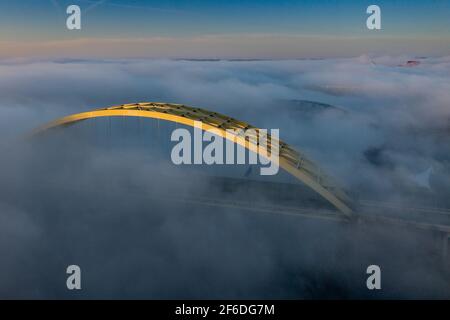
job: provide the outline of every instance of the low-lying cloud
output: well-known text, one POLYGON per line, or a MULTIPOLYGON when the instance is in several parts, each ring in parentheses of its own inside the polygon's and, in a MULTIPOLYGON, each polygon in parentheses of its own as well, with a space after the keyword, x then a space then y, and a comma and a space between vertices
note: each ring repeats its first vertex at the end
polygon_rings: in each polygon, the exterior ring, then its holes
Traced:
MULTIPOLYGON (((191 181, 160 159, 149 168, 141 153, 134 151, 112 154, 76 143, 77 136, 69 136, 73 147, 68 149, 62 144, 15 148, 16 138, 39 125, 64 115, 117 104, 145 101, 159 101, 186 104, 220 112, 263 128, 279 128, 281 138, 312 158, 333 175, 357 198, 409 204, 447 206, 450 176, 448 143, 450 116, 450 57, 422 59, 417 67, 401 67, 411 57, 387 57, 371 58, 363 56, 354 59, 262 61, 110 60, 1 60, 0 65, 0 130, 3 152, 0 212, 2 243, 0 247, 2 258, 0 279, 0 295, 4 297, 66 297, 64 266, 78 261, 86 271, 87 297, 256 297, 370 297, 365 288, 365 265, 372 258, 379 258, 388 268, 388 278, 402 289, 391 288, 386 295, 391 297, 446 296, 445 275, 435 269, 428 246, 424 245, 408 272, 401 269, 409 264, 406 256, 394 262, 390 258, 403 250, 411 250, 423 238, 409 230, 392 236, 378 227, 369 228, 365 236, 326 223, 305 221, 294 223, 291 218, 239 213, 232 209, 208 209, 172 204, 137 196, 124 181, 138 181, 145 186, 170 192, 177 180, 151 180, 162 172, 170 172, 185 181, 191 181), (431 167, 433 172, 427 188, 416 177, 431 167), (368 240, 365 254, 352 247, 354 239, 368 240), (388 242, 394 242, 392 250, 382 253, 388 242), (23 272, 29 274, 27 279, 17 283, 23 272), (415 285, 426 286, 424 292, 414 289, 415 285), (416 276, 429 275, 426 283, 416 276), (357 254, 358 259, 339 259, 357 254), (330 235, 316 239, 317 233, 330 235), (337 241, 336 246, 323 245, 337 241)), ((186 193, 194 187, 207 194, 211 191, 207 181, 201 178, 186 187, 186 193)), ((266 201, 257 194, 249 193, 250 198, 266 201)))

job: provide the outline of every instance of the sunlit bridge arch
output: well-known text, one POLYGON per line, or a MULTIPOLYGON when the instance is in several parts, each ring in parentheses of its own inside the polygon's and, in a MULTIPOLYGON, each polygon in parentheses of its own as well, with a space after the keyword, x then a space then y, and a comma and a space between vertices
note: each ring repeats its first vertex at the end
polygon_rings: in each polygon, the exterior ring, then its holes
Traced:
MULTIPOLYGON (((189 107, 184 105, 152 102, 125 104, 103 108, 71 115, 53 121, 37 129, 32 133, 35 135, 56 127, 63 127, 83 120, 104 117, 140 117, 158 119, 194 127, 196 121, 201 121, 201 130, 208 130, 215 129, 214 133, 234 142, 264 157, 264 153, 253 141, 259 141, 259 129, 245 122, 214 112, 199 108, 189 107), (256 134, 256 139, 247 139, 243 136, 238 134, 230 134, 230 130, 238 129, 253 129, 256 134)), ((330 177, 325 174, 317 165, 302 154, 279 139, 278 144, 279 158, 278 165, 287 172, 319 194, 335 207, 344 215, 348 217, 352 216, 353 212, 351 205, 352 202, 342 189, 337 186, 330 177)), ((269 150, 276 147, 269 137, 268 146, 269 150)))

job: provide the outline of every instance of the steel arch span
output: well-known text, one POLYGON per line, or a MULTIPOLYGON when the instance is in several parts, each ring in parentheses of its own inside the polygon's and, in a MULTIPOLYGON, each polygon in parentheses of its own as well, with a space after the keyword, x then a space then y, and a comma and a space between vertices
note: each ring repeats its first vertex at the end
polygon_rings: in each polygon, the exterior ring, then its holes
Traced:
MULTIPOLYGON (((35 130, 34 135, 41 133, 52 128, 63 127, 83 120, 101 117, 113 117, 120 116, 141 117, 165 120, 193 127, 196 121, 200 121, 202 125, 201 130, 208 130, 215 129, 214 133, 219 135, 223 138, 230 140, 264 157, 257 145, 252 141, 259 141, 259 129, 246 123, 221 114, 203 109, 185 106, 186 105, 152 102, 142 102, 108 107, 71 115, 53 121, 35 130), (248 139, 238 133, 248 129, 253 129, 256 134, 255 140, 248 139), (230 130, 237 133, 230 136, 230 130)), ((352 202, 342 189, 337 186, 316 164, 284 142, 278 141, 279 156, 278 165, 283 169, 319 194, 346 216, 349 217, 353 215, 352 202)), ((272 138, 268 137, 268 149, 276 147, 270 143, 272 138)))

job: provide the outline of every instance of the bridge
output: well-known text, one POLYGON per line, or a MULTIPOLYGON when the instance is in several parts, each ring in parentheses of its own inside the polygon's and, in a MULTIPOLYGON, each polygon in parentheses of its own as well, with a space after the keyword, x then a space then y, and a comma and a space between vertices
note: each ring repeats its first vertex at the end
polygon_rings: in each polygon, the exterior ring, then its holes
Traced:
MULTIPOLYGON (((325 219, 349 223, 385 223, 424 230, 438 235, 443 256, 448 258, 448 250, 450 235, 450 210, 433 208, 397 207, 393 204, 381 203, 368 200, 353 201, 340 186, 313 161, 308 158, 305 154, 279 139, 276 145, 270 136, 268 142, 268 148, 273 151, 278 146, 279 159, 278 163, 281 168, 321 197, 332 206, 335 210, 305 208, 298 206, 269 206, 248 201, 233 201, 201 197, 195 198, 171 197, 170 201, 177 201, 213 207, 226 207, 263 213, 283 214, 325 219), (398 214, 402 212, 414 214, 398 214)), ((57 128, 63 128, 88 119, 111 117, 131 117, 148 118, 166 121, 193 127, 197 121, 201 122, 201 130, 208 130, 214 129, 214 133, 262 156, 267 156, 257 147, 261 138, 259 129, 247 123, 219 113, 203 109, 177 104, 154 102, 144 102, 113 106, 75 114, 64 117, 51 122, 35 130, 31 136, 41 135, 57 128), (243 130, 254 129, 255 137, 244 136, 243 130)))

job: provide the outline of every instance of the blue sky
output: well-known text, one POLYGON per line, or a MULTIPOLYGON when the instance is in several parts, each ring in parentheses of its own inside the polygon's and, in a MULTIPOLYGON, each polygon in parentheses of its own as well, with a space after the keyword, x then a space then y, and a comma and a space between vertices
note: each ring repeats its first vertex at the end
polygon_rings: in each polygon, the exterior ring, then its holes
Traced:
MULTIPOLYGON (((339 38, 360 37, 366 40, 373 38, 401 38, 413 42, 412 38, 417 38, 417 48, 421 51, 430 45, 427 41, 438 38, 448 40, 450 28, 450 1, 442 0, 383 1, 317 0, 289 1, 249 0, 239 1, 235 0, 223 1, 174 0, 170 1, 122 0, 95 1, 91 0, 70 1, 58 0, 28 0, 26 1, 0 1, 0 41, 53 41, 85 39, 103 39, 182 38, 186 39, 207 36, 225 36, 272 35, 262 44, 256 42, 255 46, 269 45, 278 37, 286 37, 313 36, 317 39, 329 37, 339 38), (82 30, 73 32, 69 31, 65 28, 65 8, 70 4, 78 4, 82 10, 82 30), (364 24, 367 18, 366 9, 369 4, 378 4, 382 11, 382 31, 369 31, 364 24)), ((239 40, 229 44, 235 47, 235 52, 239 56, 239 40)), ((335 44, 331 43, 330 48, 317 46, 317 50, 331 51, 335 44)), ((444 55, 447 47, 436 49, 436 54, 444 55)), ((195 44, 185 44, 187 52, 195 44)), ((290 56, 295 57, 296 50, 291 48, 290 56)), ((405 51, 412 49, 410 45, 405 47, 405 51)), ((362 40, 360 47, 367 46, 362 40)), ((385 52, 389 53, 388 43, 385 52)), ((349 56, 354 53, 349 49, 349 56)), ((256 53, 249 52, 250 57, 256 53)))

